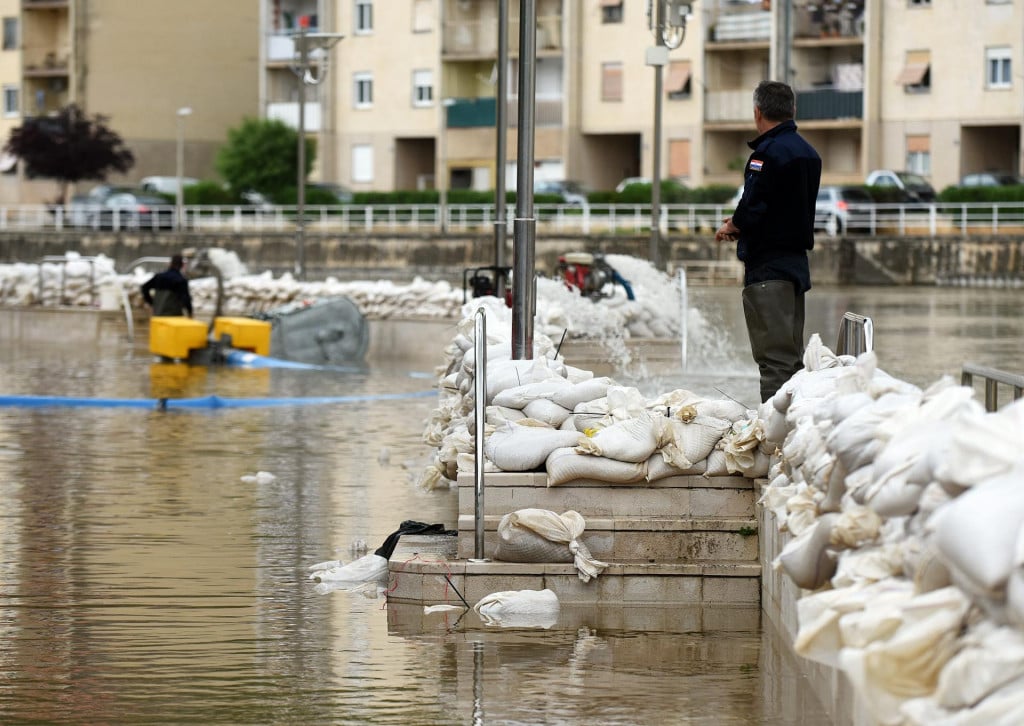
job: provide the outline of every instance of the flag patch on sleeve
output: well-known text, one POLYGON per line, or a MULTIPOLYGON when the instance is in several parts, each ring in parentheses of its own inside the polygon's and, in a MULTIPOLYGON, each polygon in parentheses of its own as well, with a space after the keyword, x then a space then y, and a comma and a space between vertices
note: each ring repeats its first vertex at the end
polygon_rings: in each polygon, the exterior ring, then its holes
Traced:
POLYGON ((763 166, 763 160, 752 159, 749 163, 749 169, 752 171, 761 171, 763 166))

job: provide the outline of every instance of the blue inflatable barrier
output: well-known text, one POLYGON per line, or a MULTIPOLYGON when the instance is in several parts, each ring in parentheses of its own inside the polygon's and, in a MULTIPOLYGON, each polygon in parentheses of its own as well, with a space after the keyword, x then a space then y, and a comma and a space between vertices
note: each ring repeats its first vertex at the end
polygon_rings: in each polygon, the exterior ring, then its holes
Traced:
POLYGON ((341 404, 422 398, 437 395, 435 390, 408 393, 355 395, 351 396, 329 397, 234 398, 225 398, 214 395, 195 398, 169 399, 111 399, 53 396, 19 395, 0 396, 0 407, 27 407, 31 408, 56 407, 138 408, 156 410, 182 409, 187 410, 207 410, 227 408, 250 408, 276 406, 341 404))

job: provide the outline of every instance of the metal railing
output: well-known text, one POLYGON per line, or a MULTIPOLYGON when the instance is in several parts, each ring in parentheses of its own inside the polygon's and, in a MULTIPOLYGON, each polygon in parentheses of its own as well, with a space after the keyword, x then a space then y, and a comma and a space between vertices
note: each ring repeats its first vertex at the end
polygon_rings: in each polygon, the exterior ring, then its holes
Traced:
POLYGON ((870 318, 854 313, 846 312, 841 320, 839 330, 836 348, 836 355, 849 355, 858 356, 863 353, 873 351, 873 322, 870 318))
MULTIPOLYGON (((289 232, 296 230, 297 207, 293 205, 200 205, 183 207, 180 220, 173 204, 151 207, 141 213, 130 210, 110 210, 102 216, 73 206, 38 205, 0 205, 0 231, 118 231, 141 232, 180 230, 190 231, 289 232)), ((849 205, 843 212, 841 225, 829 224, 835 214, 819 210, 816 222, 819 234, 916 236, 1024 234, 1024 201, 1020 202, 849 205)), ((442 208, 438 203, 437 204, 305 205, 306 230, 312 233, 379 233, 440 231, 442 208)), ((582 233, 640 234, 650 231, 651 209, 648 203, 591 203, 583 205, 541 203, 535 206, 537 225, 547 231, 582 233)), ((692 204, 670 203, 660 205, 660 228, 666 232, 713 234, 723 217, 732 214, 732 204, 692 204)), ((446 204, 444 210, 448 230, 456 232, 494 231, 494 204, 446 204)))
POLYGON ((1008 385, 1013 388, 1013 399, 1018 401, 1024 394, 1024 375, 1014 374, 992 368, 970 363, 965 363, 962 369, 961 382, 963 386, 973 387, 973 377, 978 376, 984 378, 985 386, 985 406, 987 411, 991 412, 998 409, 998 384, 1008 385))

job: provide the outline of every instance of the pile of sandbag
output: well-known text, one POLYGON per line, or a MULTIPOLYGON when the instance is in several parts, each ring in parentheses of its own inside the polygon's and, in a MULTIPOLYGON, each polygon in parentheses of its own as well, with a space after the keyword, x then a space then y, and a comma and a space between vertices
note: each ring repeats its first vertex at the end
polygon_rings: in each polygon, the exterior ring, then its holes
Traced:
POLYGON ((797 603, 798 629, 796 652, 845 671, 877 723, 896 724, 1018 722, 1024 712, 1024 447, 1024 400, 987 414, 970 390, 945 377, 923 391, 880 372, 873 352, 856 358, 835 357, 812 338, 801 371, 758 410, 768 440, 779 445, 760 504, 774 511, 779 528, 794 535, 773 564, 807 592, 797 603))
POLYGON ((83 258, 78 252, 67 252, 63 260, 34 264, 18 263, 0 266, 0 304, 21 306, 32 305, 101 307, 112 308, 120 305, 121 284, 111 259, 101 255, 94 258, 83 258))
MULTIPOLYGON (((740 403, 725 399, 707 399, 680 388, 649 401, 635 388, 618 385, 613 379, 567 365, 546 336, 537 333, 533 359, 511 360, 511 319, 509 310, 492 299, 473 304, 483 306, 487 319, 487 347, 484 472, 546 472, 549 486, 580 480, 642 485, 674 475, 725 475, 762 476, 768 471, 770 449, 766 447, 762 423, 740 403)), ((476 470, 474 441, 475 375, 474 318, 466 317, 458 326, 457 334, 445 351, 446 361, 440 372, 439 403, 428 421, 422 438, 437 451, 419 481, 427 489, 451 484, 460 473, 476 470)))

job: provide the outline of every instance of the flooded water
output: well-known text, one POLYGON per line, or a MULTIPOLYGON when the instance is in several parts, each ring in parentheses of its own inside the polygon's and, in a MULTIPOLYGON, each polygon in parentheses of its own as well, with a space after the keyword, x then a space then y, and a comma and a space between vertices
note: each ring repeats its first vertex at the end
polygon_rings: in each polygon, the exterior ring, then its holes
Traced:
MULTIPOLYGON (((353 545, 362 540, 372 550, 406 518, 455 526, 457 503, 453 491, 422 491, 414 484, 431 451, 419 439, 435 400, 429 393, 444 342, 413 367, 374 363, 367 371, 325 372, 188 367, 154 363, 143 346, 4 345, 0 351, 0 396, 48 395, 103 399, 178 398, 215 394, 226 399, 322 396, 346 398, 335 403, 169 411, 106 407, 1 407, 0 421, 0 723, 407 724, 826 724, 831 721, 803 684, 799 665, 762 625, 756 608, 563 610, 558 625, 545 631, 487 629, 470 613, 423 614, 423 609, 343 591, 320 593, 308 578, 308 566, 326 559, 354 560, 353 545)), ((1024 304, 1019 293, 993 290, 859 288, 815 291, 807 325, 831 345, 843 310, 872 316, 881 367, 922 386, 969 360, 1017 372, 1024 343, 1024 304)), ((692 331, 691 378, 709 386, 719 379, 741 400, 756 390, 735 288, 692 291, 710 332, 692 331)))

